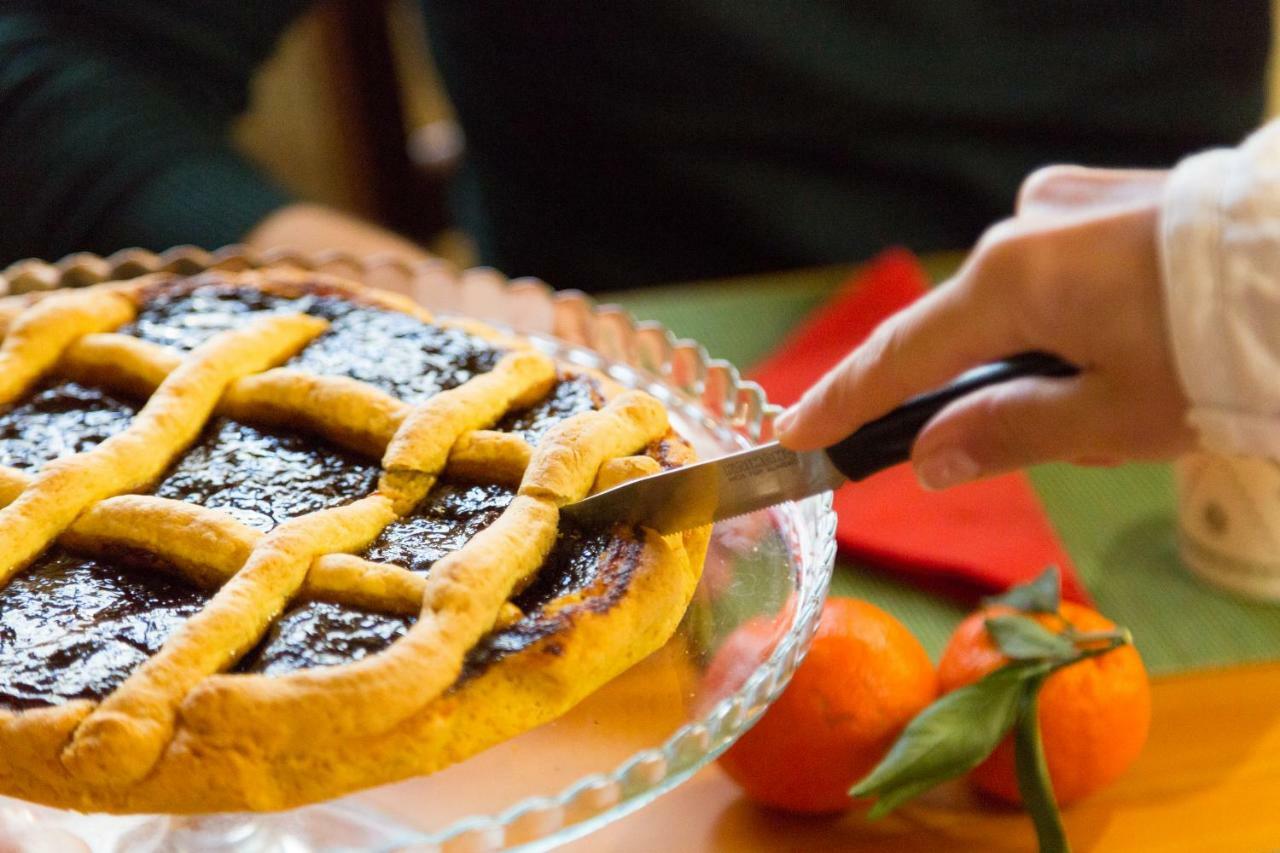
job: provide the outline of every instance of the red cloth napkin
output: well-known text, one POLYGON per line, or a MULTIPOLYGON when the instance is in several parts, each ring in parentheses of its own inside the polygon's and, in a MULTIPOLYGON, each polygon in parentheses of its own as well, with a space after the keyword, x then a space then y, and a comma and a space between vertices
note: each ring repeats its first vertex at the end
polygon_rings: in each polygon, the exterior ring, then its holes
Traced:
MULTIPOLYGON (((921 489, 908 465, 900 465, 858 483, 848 484, 835 494, 838 545, 845 553, 937 586, 994 592, 1035 577, 1050 563, 1062 569, 1064 598, 1089 604, 1089 597, 1024 473, 1006 475, 934 493, 921 489)), ((929 279, 915 257, 905 250, 889 250, 865 267, 787 337, 777 350, 754 368, 750 376, 766 389, 770 400, 787 406, 871 332, 881 320, 920 297, 928 288, 929 279)))

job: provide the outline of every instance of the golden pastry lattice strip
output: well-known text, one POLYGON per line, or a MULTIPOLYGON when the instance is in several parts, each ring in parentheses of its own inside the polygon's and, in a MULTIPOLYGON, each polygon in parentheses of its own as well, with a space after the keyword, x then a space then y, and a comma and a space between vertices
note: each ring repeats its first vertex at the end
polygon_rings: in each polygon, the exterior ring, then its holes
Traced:
POLYGON ((666 410, 654 397, 639 391, 629 391, 620 395, 600 412, 585 412, 566 419, 549 430, 526 470, 518 494, 546 499, 559 507, 579 500, 587 495, 604 460, 631 453, 665 433, 668 426, 666 410), (583 477, 582 471, 592 471, 591 478, 583 477))
MULTIPOLYGON (((528 350, 506 354, 491 370, 413 407, 386 451, 410 475, 388 489, 385 475, 377 493, 342 507, 323 510, 286 521, 258 541, 240 571, 224 584, 202 610, 183 623, 156 654, 142 664, 82 722, 62 758, 69 770, 86 781, 107 784, 139 780, 153 767, 172 735, 178 707, 190 691, 205 678, 230 666, 253 646, 298 591, 313 561, 325 553, 354 551, 368 545, 391 522, 418 503, 446 465, 449 450, 462 434, 498 421, 514 402, 544 397, 556 377, 554 364, 546 357, 528 350), (416 454, 424 446, 430 452, 443 446, 443 453, 416 454), (453 417, 432 416, 438 410, 453 417), (460 411, 460 401, 471 405, 460 411)), ((486 629, 495 621, 505 596, 488 610, 486 629)))
MULTIPOLYGON (((79 553, 109 553, 122 550, 152 554, 197 585, 216 590, 240 569, 263 535, 222 512, 180 500, 143 495, 123 495, 100 501, 81 514, 58 539, 59 543, 79 553)), ((397 566, 378 563, 344 554, 319 556, 312 564, 299 591, 299 599, 342 603, 395 615, 414 615, 420 610, 424 576, 397 566)), ((10 502, 34 477, 21 470, 0 466, 0 508, 10 502)))
MULTIPOLYGON (((357 452, 380 457, 411 407, 371 385, 344 377, 318 375, 281 367, 243 377, 230 383, 217 407, 217 412, 240 422, 307 429, 357 452)), ((137 396, 148 396, 182 360, 182 354, 175 349, 125 335, 106 333, 87 335, 68 347, 58 365, 58 374, 82 383, 137 396)), ((503 484, 519 483, 532 450, 519 435, 480 430, 464 435, 451 451, 446 472, 463 479, 492 478, 503 484)))
POLYGON ((177 708, 189 691, 210 674, 226 669, 253 647, 298 589, 313 560, 324 552, 357 550, 368 544, 395 516, 390 500, 375 494, 346 505, 287 520, 258 541, 242 569, 226 582, 202 609, 179 626, 158 652, 144 662, 81 723, 62 756, 65 767, 84 780, 105 785, 141 780, 155 763, 172 735, 177 708))
MULTIPOLYGON (((221 333, 196 349, 182 365, 169 374, 127 428, 87 452, 55 460, 44 465, 29 486, 0 512, 0 529, 4 530, 10 547, 0 558, 0 585, 38 554, 87 507, 110 496, 140 488, 156 479, 200 432, 227 384, 233 379, 286 359, 327 326, 325 321, 304 315, 281 315, 259 319, 242 329, 221 333)), ((52 299, 40 303, 34 311, 56 302, 52 299)))
MULTIPOLYGON (((240 730, 268 749, 285 749, 304 741, 386 731, 446 690, 459 676, 465 655, 492 626, 514 588, 542 565, 555 542, 559 509, 553 500, 521 493, 492 525, 479 532, 461 549, 436 562, 428 576, 421 615, 405 636, 377 655, 342 666, 304 670, 277 677, 241 674, 212 676, 195 687, 183 709, 184 725, 212 737, 225 719, 236 719, 240 730), (269 722, 285 712, 295 723, 287 732, 269 722), (316 698, 316 702, 297 703, 298 694, 316 698)), ((665 411, 657 400, 641 393, 624 393, 599 411, 582 413, 566 420, 582 455, 577 461, 566 457, 551 436, 561 425, 553 428, 535 450, 528 469, 572 491, 586 493, 597 476, 598 460, 612 448, 642 449, 667 431, 665 411)), ((526 473, 526 485, 546 487, 526 473)))
POLYGON ((126 323, 134 316, 134 305, 123 295, 110 291, 88 291, 76 293, 65 293, 43 300, 16 318, 0 346, 0 405, 12 403, 55 363, 65 348, 83 335, 117 327, 126 323))
POLYGON ((492 370, 454 388, 440 393, 412 408, 387 446, 382 461, 384 471, 379 483, 379 491, 393 499, 399 514, 407 512, 425 496, 444 469, 452 449, 462 435, 495 424, 509 409, 525 407, 546 396, 555 382, 556 368, 549 358, 533 351, 518 351, 504 356, 492 370))
MULTIPOLYGON (((243 422, 270 425, 297 425, 362 453, 379 457, 410 407, 394 397, 366 383, 339 376, 323 376, 289 368, 276 368, 241 377, 229 385, 218 403, 218 413, 243 422)), ((151 394, 169 374, 183 362, 183 354, 172 348, 120 334, 95 334, 84 337, 66 349, 58 368, 60 374, 81 383, 141 396, 151 394)))
MULTIPOLYGON (((78 553, 144 552, 155 556, 195 584, 207 589, 217 589, 239 570, 264 534, 219 511, 185 501, 146 495, 123 495, 102 500, 81 514, 58 539, 59 543, 78 553)), ((415 615, 420 611, 425 581, 425 576, 398 566, 374 562, 346 554, 326 554, 314 560, 298 593, 298 599, 348 604, 370 610, 402 616, 415 615)), ((656 472, 660 466, 651 456, 631 456, 608 460, 601 468, 592 491, 604 490, 632 478, 656 472)), ((35 478, 30 473, 0 465, 0 508, 6 506, 35 478)), ((506 434, 477 432, 468 435, 515 437, 506 434)), ((456 456, 450 458, 449 472, 453 470, 456 456)))

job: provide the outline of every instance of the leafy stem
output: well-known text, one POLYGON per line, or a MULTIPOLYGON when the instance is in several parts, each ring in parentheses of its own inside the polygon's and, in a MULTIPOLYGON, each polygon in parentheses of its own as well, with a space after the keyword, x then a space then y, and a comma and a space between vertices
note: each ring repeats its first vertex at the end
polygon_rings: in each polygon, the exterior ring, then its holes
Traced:
POLYGON ((1131 632, 1126 628, 1120 627, 1112 630, 1089 632, 1077 632, 1073 628, 1069 628, 1061 634, 1078 646, 1100 643, 1110 643, 1109 649, 1122 645, 1133 643, 1131 632))
POLYGON ((1040 576, 1028 583, 1013 587, 1002 595, 987 598, 982 601, 983 606, 1004 605, 1025 613, 1041 613, 1052 614, 1057 613, 1060 605, 1061 575, 1059 567, 1050 565, 1040 576))
POLYGON ((1019 698, 1018 716, 1013 728, 1014 738, 1015 769, 1019 791, 1025 807, 1032 819, 1041 853, 1069 853, 1070 848, 1057 806, 1044 754, 1038 719, 1039 692, 1044 680, 1042 677, 1025 682, 1019 698))
POLYGON ((1034 824, 1042 853, 1068 853, 1069 845, 1057 807, 1045 757, 1037 713, 1041 686, 1056 671, 1102 655, 1133 641, 1127 629, 1082 632, 1060 617, 1060 575, 1052 566, 1037 579, 983 604, 1014 609, 1014 614, 1001 609, 984 621, 987 633, 1008 661, 973 683, 945 694, 911 721, 879 764, 849 791, 852 796, 877 798, 868 816, 875 819, 943 781, 967 773, 987 758, 1012 733, 1018 789, 1034 824), (1056 617, 1037 621, 1036 614, 1056 617))

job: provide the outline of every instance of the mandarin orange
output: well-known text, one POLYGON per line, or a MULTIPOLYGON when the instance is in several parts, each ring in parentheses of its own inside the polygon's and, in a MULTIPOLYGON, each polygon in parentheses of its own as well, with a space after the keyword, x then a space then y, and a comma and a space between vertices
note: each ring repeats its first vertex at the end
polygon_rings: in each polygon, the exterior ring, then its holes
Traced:
MULTIPOLYGON (((720 758, 720 765, 754 801, 772 807, 803 813, 829 813, 843 811, 856 803, 847 793, 852 784, 867 774, 883 756, 909 721, 937 697, 937 677, 931 661, 918 640, 891 615, 865 601, 834 597, 826 602, 813 644, 785 691, 752 728, 720 758)), ((764 654, 775 639, 771 624, 749 621, 725 642, 713 660, 706 677, 712 696, 733 688, 764 654)))
MULTIPOLYGON (((1052 674, 1041 689, 1038 715, 1048 770, 1058 804, 1071 803, 1118 778, 1138 756, 1147 738, 1151 714, 1149 679, 1138 651, 1130 644, 1104 654, 1066 667, 1052 674)), ((992 641, 983 621, 990 616, 1015 612, 1006 606, 984 608, 968 616, 954 631, 939 663, 938 676, 943 694, 972 683, 1008 661, 992 641)), ((1016 781, 1013 745, 1010 736, 970 776, 973 783, 982 790, 1010 802, 1021 803, 1016 781)), ((1094 610, 1065 601, 1057 614, 1034 614, 1033 618, 1056 633, 1068 622, 1079 632, 1113 631, 1115 625, 1094 610)))

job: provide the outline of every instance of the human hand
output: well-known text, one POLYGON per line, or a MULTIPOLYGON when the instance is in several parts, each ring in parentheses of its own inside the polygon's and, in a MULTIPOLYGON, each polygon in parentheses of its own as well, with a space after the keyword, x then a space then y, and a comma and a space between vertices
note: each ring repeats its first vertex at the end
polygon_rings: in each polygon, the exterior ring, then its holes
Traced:
POLYGON ((1195 436, 1186 422, 1188 402, 1177 375, 1169 343, 1157 245, 1158 208, 1166 173, 1051 167, 1033 174, 1022 186, 1015 217, 989 229, 954 278, 888 320, 813 387, 775 424, 782 444, 798 450, 828 446, 915 395, 945 383, 968 368, 1022 351, 1043 349, 1082 368, 1076 377, 1022 379, 985 389, 948 405, 920 432, 911 459, 922 485, 936 489, 1046 461, 1109 464, 1129 459, 1167 458, 1192 448, 1195 436))

